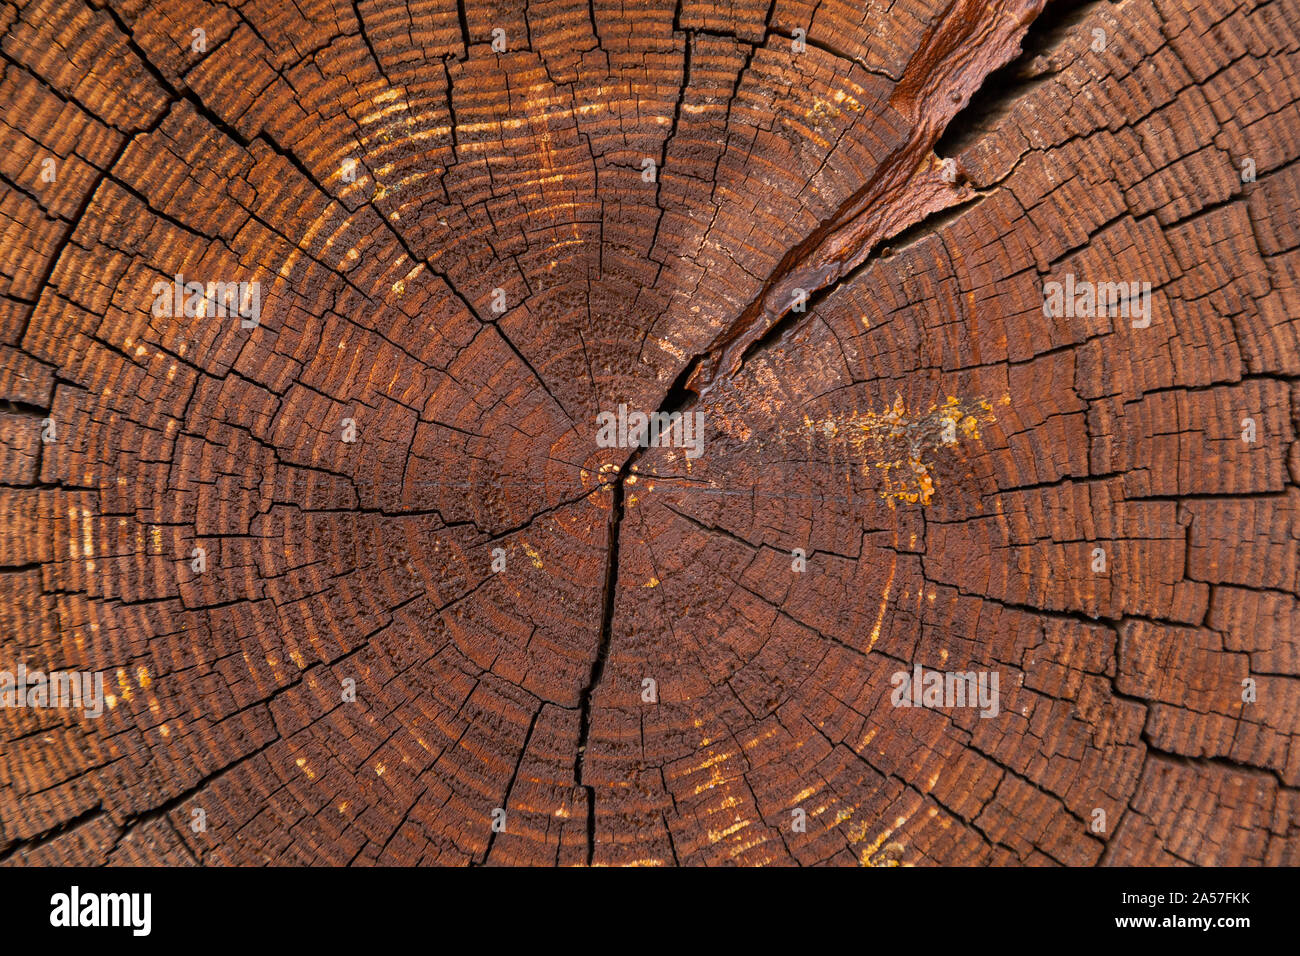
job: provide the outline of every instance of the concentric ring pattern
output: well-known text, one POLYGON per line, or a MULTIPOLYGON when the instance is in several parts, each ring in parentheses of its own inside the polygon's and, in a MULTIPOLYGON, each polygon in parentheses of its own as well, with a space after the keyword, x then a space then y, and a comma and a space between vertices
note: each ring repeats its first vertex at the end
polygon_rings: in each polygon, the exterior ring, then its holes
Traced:
POLYGON ((0 858, 12 863, 397 864, 1294 864, 1300 861, 1300 290, 1300 8, 1295 1, 869 0, 352 1, 37 0, 0 5, 0 196, 0 669, 103 675, 103 708, 0 707, 0 858), (599 423, 655 411, 679 424, 649 448, 599 423), (977 701, 912 694, 926 674, 970 674, 977 701))

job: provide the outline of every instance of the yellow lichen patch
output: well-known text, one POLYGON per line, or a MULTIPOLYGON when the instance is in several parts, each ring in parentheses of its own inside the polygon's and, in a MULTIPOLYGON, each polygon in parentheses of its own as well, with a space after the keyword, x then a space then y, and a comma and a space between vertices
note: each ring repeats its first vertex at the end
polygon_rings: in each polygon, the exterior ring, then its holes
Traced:
POLYGON ((117 668, 116 675, 122 699, 128 703, 134 698, 130 687, 127 674, 125 668, 117 668))
POLYGON ((808 787, 795 794, 791 801, 794 806, 814 795, 817 791, 817 787, 808 787))
POLYGON ((755 847, 762 845, 768 841, 768 837, 761 832, 757 832, 754 838, 736 845, 732 849, 729 854, 730 858, 735 859, 755 847))
POLYGON ((954 446, 964 439, 975 441, 981 440, 979 421, 993 421, 992 406, 986 401, 965 402, 951 395, 942 405, 933 405, 923 413, 909 413, 901 394, 881 412, 869 411, 815 419, 805 415, 802 431, 810 452, 814 443, 830 446, 832 450, 843 450, 865 476, 873 467, 884 480, 878 494, 893 508, 898 502, 926 505, 932 500, 936 485, 926 458, 930 453, 954 446))
MULTIPOLYGON (((844 107, 853 112, 861 112, 864 108, 860 100, 841 89, 836 91, 834 95, 834 99, 837 104, 844 107)), ((863 92, 860 87, 855 87, 859 92, 863 92)))
MULTIPOLYGON (((692 795, 696 796, 706 791, 725 784, 727 780, 718 766, 713 765, 713 761, 709 761, 702 765, 700 769, 709 769, 709 776, 707 781, 695 787, 692 795)), ((713 759, 715 760, 726 759, 726 755, 713 759)))
MULTIPOLYGON (((805 118, 811 122, 812 126, 810 140, 825 148, 832 145, 817 133, 822 126, 836 125, 844 115, 843 110, 823 99, 819 98, 814 101, 813 105, 805 114, 805 118)), ((841 95, 838 101, 844 100, 841 95)))
POLYGON ((539 552, 526 542, 522 544, 523 549, 536 569, 543 569, 543 563, 539 552))
POLYGON ((898 861, 897 856, 903 852, 904 848, 903 844, 896 842, 888 842, 879 853, 865 859, 863 865, 873 867, 895 867, 907 865, 898 861))
MULTIPOLYGON (((894 852, 901 852, 903 846, 897 842, 886 844, 895 831, 905 825, 907 821, 906 817, 897 817, 892 825, 880 833, 873 842, 859 852, 859 859, 862 866, 898 865, 896 861, 891 858, 894 852), (889 857, 877 856, 883 845, 889 853, 889 857)), ((858 834, 856 839, 850 834, 851 841, 856 842, 865 836, 866 826, 858 834)))
POLYGON ((772 725, 765 725, 757 732, 752 734, 742 741, 742 750, 747 751, 751 750, 763 742, 771 739, 777 734, 777 730, 772 725))
POLYGON ((848 841, 852 844, 856 844, 864 839, 867 832, 875 822, 871 817, 867 817, 857 821, 848 827, 846 832, 848 841))
POLYGON ((648 588, 654 588, 660 584, 660 580, 655 576, 653 576, 642 586, 648 588))
POLYGON ((721 830, 716 830, 710 829, 708 832, 708 839, 710 844, 716 843, 737 832, 743 829, 749 825, 748 821, 739 818, 730 826, 721 830))

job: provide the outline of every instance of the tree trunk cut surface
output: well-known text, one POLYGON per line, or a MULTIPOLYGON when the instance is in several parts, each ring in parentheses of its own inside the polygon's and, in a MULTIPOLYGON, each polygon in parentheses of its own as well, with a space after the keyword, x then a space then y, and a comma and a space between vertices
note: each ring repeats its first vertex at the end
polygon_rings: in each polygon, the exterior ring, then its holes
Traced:
POLYGON ((1 2, 0 335, 0 670, 102 674, 102 708, 32 704, 0 708, 0 861, 35 864, 1299 864, 1300 851, 1300 0, 827 0, 197 2, 175 0, 1 2), (639 414, 673 426, 638 443, 639 414))

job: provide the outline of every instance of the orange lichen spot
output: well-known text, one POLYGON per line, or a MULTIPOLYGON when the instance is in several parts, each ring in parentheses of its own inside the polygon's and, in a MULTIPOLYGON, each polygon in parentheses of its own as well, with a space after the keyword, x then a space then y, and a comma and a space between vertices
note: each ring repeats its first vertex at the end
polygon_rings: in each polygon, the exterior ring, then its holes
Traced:
POLYGON ((116 675, 122 699, 128 703, 134 698, 130 687, 127 674, 125 668, 117 668, 116 675))
POLYGON ((866 474, 873 468, 884 478, 878 493, 892 509, 899 503, 929 505, 937 487, 927 459, 933 453, 957 445, 961 439, 980 441, 979 425, 982 413, 985 421, 994 421, 991 407, 986 401, 964 402, 956 396, 949 396, 942 405, 932 405, 924 413, 910 413, 900 393, 893 403, 880 412, 871 411, 829 416, 818 420, 805 416, 803 426, 805 442, 820 442, 845 450, 851 459, 858 462, 862 473, 866 474))

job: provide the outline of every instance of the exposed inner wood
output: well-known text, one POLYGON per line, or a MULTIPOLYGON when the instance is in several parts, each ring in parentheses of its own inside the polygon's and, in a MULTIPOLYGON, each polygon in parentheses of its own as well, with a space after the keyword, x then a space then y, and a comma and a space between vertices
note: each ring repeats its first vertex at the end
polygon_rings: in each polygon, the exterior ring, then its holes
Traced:
POLYGON ((0 0, 0 624, 0 668, 103 674, 103 715, 68 707, 0 706, 0 862, 36 864, 1300 864, 1300 0, 833 0, 186 2, 178 0, 0 0), (919 669, 997 675, 996 713, 964 705, 898 706, 895 679, 919 669), (699 416, 700 448, 602 446, 598 417, 620 411, 699 416), (1149 324, 1127 314, 1044 314, 1048 287, 1149 282, 1149 324), (158 294, 182 282, 257 283, 257 316, 159 314, 158 294))

